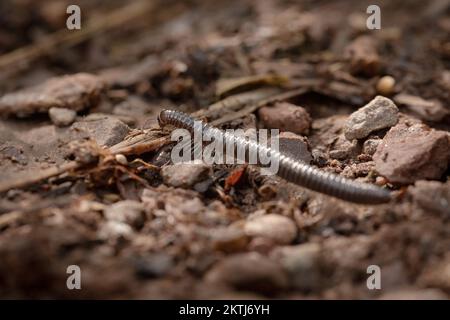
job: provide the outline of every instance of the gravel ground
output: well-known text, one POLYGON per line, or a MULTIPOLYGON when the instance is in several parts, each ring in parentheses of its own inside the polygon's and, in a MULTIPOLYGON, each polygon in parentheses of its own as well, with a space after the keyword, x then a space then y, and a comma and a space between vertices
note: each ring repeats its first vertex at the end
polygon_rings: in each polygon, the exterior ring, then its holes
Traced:
POLYGON ((450 295, 450 99, 450 1, 378 1, 382 19, 381 30, 366 29, 366 7, 374 1, 174 1, 78 1, 82 11, 82 30, 65 30, 66 7, 71 1, 27 1, 3 0, 0 9, 10 13, 0 19, 0 289, 1 298, 76 298, 217 299, 221 298, 348 299, 448 299, 450 295), (393 191, 392 201, 378 205, 353 204, 294 185, 274 176, 264 176, 256 165, 209 165, 197 162, 177 164, 171 162, 170 128, 160 128, 156 116, 165 108, 188 112, 223 129, 280 129, 280 151, 323 170, 393 191), (68 290, 66 283, 68 265, 81 267, 81 290, 68 290), (381 268, 381 290, 368 290, 369 265, 381 268))

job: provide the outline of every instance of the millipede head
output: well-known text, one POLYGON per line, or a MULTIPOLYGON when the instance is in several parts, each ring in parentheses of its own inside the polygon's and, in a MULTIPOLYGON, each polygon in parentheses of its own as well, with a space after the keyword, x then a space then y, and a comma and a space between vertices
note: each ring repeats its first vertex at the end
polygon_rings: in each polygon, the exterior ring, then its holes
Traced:
POLYGON ((167 112, 171 110, 163 109, 159 114, 157 118, 158 123, 160 126, 161 127, 167 124, 167 112))

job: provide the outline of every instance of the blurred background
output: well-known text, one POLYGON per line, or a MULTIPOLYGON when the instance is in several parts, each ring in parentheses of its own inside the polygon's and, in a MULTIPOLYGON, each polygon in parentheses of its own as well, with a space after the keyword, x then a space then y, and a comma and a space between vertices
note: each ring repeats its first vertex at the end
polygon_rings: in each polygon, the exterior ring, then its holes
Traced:
MULTIPOLYGON (((53 75, 80 72, 100 72, 108 68, 134 64, 152 56, 160 62, 189 59, 186 70, 194 79, 194 86, 206 87, 217 78, 258 73, 257 67, 267 61, 286 59, 297 62, 313 59, 315 54, 321 54, 315 59, 343 59, 345 46, 358 35, 365 34, 382 41, 382 60, 392 62, 382 65, 378 72, 399 75, 399 78, 410 77, 412 81, 421 82, 430 77, 430 70, 448 61, 449 8, 447 0, 419 1, 330 1, 247 1, 140 1, 102 0, 87 1, 43 0, 5 0, 0 3, 0 58, 1 76, 0 93, 39 82, 53 75), (381 7, 382 29, 371 31, 366 28, 366 10, 369 4, 377 4, 381 7), (82 30, 69 31, 65 27, 68 16, 66 9, 69 4, 78 4, 81 9, 82 30), (417 70, 414 75, 405 75, 401 70, 408 63, 413 64, 417 70), (191 67, 190 63, 197 63, 196 68, 191 67)), ((156 78, 155 90, 160 90, 165 79, 160 72, 156 78)), ((196 88, 191 88, 195 96, 200 95, 196 88)))

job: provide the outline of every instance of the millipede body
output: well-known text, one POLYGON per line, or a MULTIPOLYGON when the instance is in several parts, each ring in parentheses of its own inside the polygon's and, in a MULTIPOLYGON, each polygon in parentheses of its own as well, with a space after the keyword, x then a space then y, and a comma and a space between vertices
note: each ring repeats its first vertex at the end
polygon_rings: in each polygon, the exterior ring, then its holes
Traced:
POLYGON ((296 160, 273 149, 259 144, 255 141, 246 139, 245 137, 235 135, 229 132, 226 132, 199 121, 184 113, 172 110, 163 110, 159 116, 159 121, 161 125, 169 124, 179 128, 183 128, 193 132, 197 131, 202 134, 216 137, 222 139, 227 144, 232 144, 237 147, 244 147, 249 154, 253 152, 257 153, 261 152, 269 155, 271 159, 277 159, 279 162, 279 169, 277 175, 288 181, 315 191, 348 201, 356 203, 371 204, 385 203, 391 201, 391 193, 387 190, 374 185, 358 182, 342 177, 338 175, 326 172, 307 164, 296 160))

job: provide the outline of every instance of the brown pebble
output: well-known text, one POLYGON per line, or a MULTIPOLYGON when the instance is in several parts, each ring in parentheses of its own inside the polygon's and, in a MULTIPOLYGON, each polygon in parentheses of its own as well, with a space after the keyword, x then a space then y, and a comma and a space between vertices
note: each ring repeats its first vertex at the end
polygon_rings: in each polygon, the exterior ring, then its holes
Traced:
POLYGON ((123 165, 127 165, 128 163, 127 158, 122 154, 116 154, 115 157, 116 161, 121 164, 123 165))
POLYGON ((227 227, 225 228, 215 229, 212 235, 212 241, 214 249, 225 252, 229 253, 241 251, 245 249, 247 245, 249 240, 248 236, 244 233, 242 229, 235 227, 227 227))
POLYGON ((260 118, 266 127, 272 129, 278 129, 281 131, 289 131, 298 134, 304 135, 309 133, 311 122, 311 117, 305 109, 299 106, 284 102, 280 102, 272 106, 259 109, 258 114, 260 118))
POLYGON ((268 238, 280 244, 288 244, 292 242, 295 238, 297 234, 297 228, 295 224, 292 220, 287 217, 281 215, 275 214, 267 214, 247 221, 245 225, 245 230, 246 234, 252 237, 261 237, 268 238))
POLYGON ((289 156, 295 159, 309 164, 312 160, 312 156, 310 150, 307 139, 294 133, 290 132, 281 132, 279 135, 279 150, 280 152, 289 156))
POLYGON ((368 155, 372 155, 375 153, 378 146, 381 141, 381 139, 369 139, 365 141, 363 145, 363 152, 368 155))
POLYGON ((381 186, 385 185, 388 182, 386 178, 381 176, 377 176, 379 177, 376 177, 375 184, 381 186))
POLYGON ((145 217, 143 204, 137 201, 131 200, 123 200, 125 201, 120 201, 113 204, 104 209, 104 215, 107 220, 112 221, 116 221, 127 224, 134 227, 138 227, 142 226, 145 217))
POLYGON ((450 142, 447 132, 432 129, 425 125, 418 123, 411 125, 400 123, 390 129, 379 145, 373 157, 376 167, 376 171, 387 178, 390 182, 399 183, 411 183, 417 180, 424 179, 439 179, 447 169, 450 158, 450 142))
POLYGON ((15 115, 19 117, 24 117, 36 113, 42 113, 47 112, 51 107, 64 108, 79 111, 96 105, 100 99, 100 95, 105 86, 102 80, 97 76, 85 73, 79 73, 77 74, 51 78, 41 84, 11 93, 7 94, 0 98, 0 115, 5 116, 15 115))
POLYGON ((234 255, 230 257, 225 258, 211 269, 206 276, 206 281, 211 283, 227 285, 235 289, 240 290, 259 292, 265 294, 272 294, 278 291, 286 289, 288 285, 288 281, 287 276, 280 264, 258 253, 253 252, 234 255))
POLYGON ((391 76, 382 76, 378 81, 376 86, 377 92, 381 95, 385 96, 389 96, 393 94, 394 92, 396 82, 394 78, 391 76))
POLYGON ((62 127, 67 126, 71 124, 75 121, 77 115, 75 111, 73 110, 68 109, 64 108, 57 108, 54 107, 50 108, 48 113, 51 120, 54 125, 62 127))
POLYGON ((164 166, 161 171, 161 175, 165 183, 170 186, 185 188, 190 188, 196 184, 207 179, 211 173, 211 167, 203 162, 192 161, 192 162, 181 163, 177 163, 173 165, 164 166))
POLYGON ((360 36, 351 42, 345 49, 345 56, 349 59, 350 63, 351 72, 354 74, 363 74, 369 76, 373 76, 377 74, 380 69, 381 65, 381 60, 379 55, 377 51, 377 42, 375 38, 370 36, 362 35, 364 36, 360 36))
POLYGON ((262 186, 258 188, 258 194, 265 200, 269 200, 273 198, 277 195, 277 189, 275 185, 269 184, 263 184, 262 186))
POLYGON ((89 137, 97 142, 101 146, 111 146, 122 141, 128 133, 130 129, 126 124, 119 120, 109 116, 102 116, 98 118, 85 118, 84 120, 73 123, 69 131, 71 139, 77 139, 89 137))

